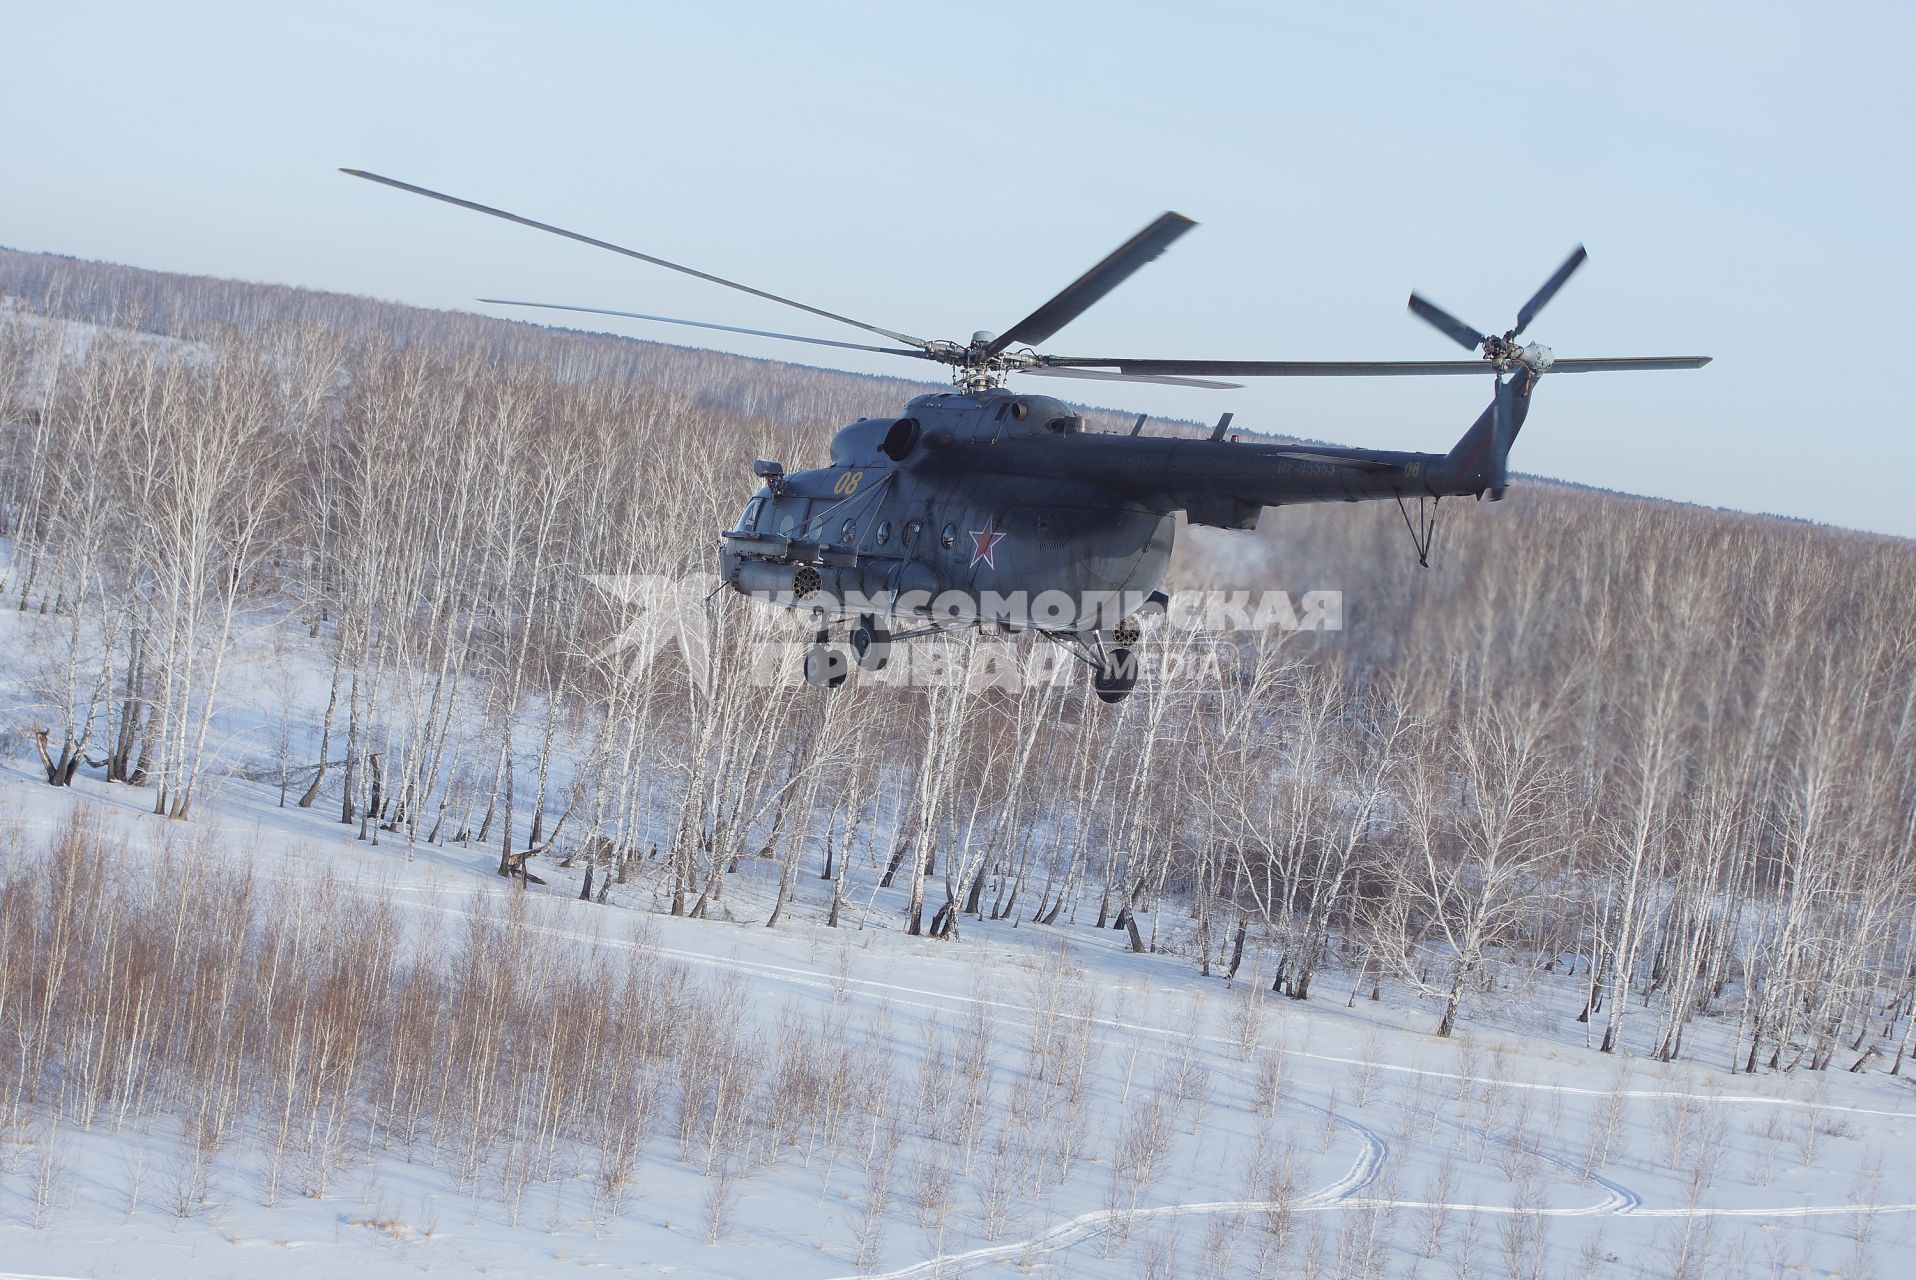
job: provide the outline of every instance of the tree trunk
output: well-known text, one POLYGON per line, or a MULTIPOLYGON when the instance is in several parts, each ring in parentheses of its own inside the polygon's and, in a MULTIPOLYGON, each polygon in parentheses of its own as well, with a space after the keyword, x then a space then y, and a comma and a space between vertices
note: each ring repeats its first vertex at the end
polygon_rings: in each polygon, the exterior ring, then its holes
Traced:
POLYGON ((986 877, 986 869, 982 863, 972 881, 964 910, 968 913, 976 916, 980 914, 980 901, 986 877))
POLYGON ((341 671, 341 663, 336 659, 327 705, 322 720, 322 740, 320 746, 318 765, 311 783, 297 804, 302 808, 312 808, 319 796, 326 770, 327 757, 341 671))
POLYGON ((43 728, 34 731, 36 749, 42 761, 47 783, 55 787, 63 785, 62 778, 65 771, 65 759, 58 764, 51 758, 48 748, 48 733, 43 728))
POLYGON ((1231 960, 1227 972, 1227 981, 1233 979, 1240 968, 1244 953, 1248 923, 1241 918, 1236 930, 1231 960))

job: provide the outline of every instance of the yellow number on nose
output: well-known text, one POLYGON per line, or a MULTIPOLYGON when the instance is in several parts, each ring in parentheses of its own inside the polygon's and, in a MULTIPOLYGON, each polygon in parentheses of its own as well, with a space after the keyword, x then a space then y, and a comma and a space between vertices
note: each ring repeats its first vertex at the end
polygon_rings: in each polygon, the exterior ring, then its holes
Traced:
POLYGON ((833 493, 840 495, 849 495, 855 493, 862 481, 864 471, 851 471, 841 476, 835 483, 833 493))

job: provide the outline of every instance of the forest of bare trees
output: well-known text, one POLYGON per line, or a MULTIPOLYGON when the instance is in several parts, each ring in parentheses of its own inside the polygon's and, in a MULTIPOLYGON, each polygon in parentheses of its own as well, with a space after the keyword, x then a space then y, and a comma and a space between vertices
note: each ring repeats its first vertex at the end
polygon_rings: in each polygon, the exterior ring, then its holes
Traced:
POLYGON ((0 736, 58 787, 90 769, 180 819, 239 771, 402 857, 422 845, 481 848, 509 873, 533 854, 586 860, 625 904, 696 916, 733 912, 741 865, 776 887, 767 917, 777 922, 806 876, 827 885, 829 925, 861 920, 876 883, 906 887, 905 929, 958 938, 968 918, 1095 922, 1220 974, 1248 968, 1292 999, 1362 999, 1390 986, 1426 998, 1443 1035, 1513 971, 1562 973, 1577 981, 1593 1048, 1678 1058, 1699 1015, 1735 1024, 1739 1070, 1903 1067, 1916 987, 1916 549, 1895 540, 1546 484, 1521 483, 1505 504, 1444 514, 1433 570, 1417 570, 1388 507, 1268 511, 1257 534, 1184 533, 1175 585, 1342 590, 1344 631, 1205 637, 1159 628, 1146 643, 1167 659, 1125 704, 1104 707, 1076 680, 995 690, 855 685, 832 694, 750 676, 767 620, 729 592, 704 603, 712 679, 600 656, 634 618, 595 578, 707 572, 715 539, 753 487, 752 458, 818 459, 832 427, 901 402, 911 385, 278 288, 189 279, 0 251, 0 455, 0 597, 33 618, 19 662, 32 697, 0 736), (227 720, 234 654, 268 644, 319 657, 289 667, 276 721, 240 732, 227 720))

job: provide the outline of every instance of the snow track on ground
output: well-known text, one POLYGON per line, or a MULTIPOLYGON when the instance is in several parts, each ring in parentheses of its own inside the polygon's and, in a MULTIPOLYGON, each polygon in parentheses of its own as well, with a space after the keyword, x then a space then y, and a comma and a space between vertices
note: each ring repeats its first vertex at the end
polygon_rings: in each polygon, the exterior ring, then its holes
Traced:
POLYGON ((1327 1116, 1336 1123, 1355 1132, 1363 1142, 1364 1148, 1345 1177, 1305 1197, 1303 1202, 1306 1207, 1328 1207, 1334 1204, 1348 1201, 1377 1180, 1389 1155, 1389 1145, 1380 1135, 1366 1125, 1344 1116, 1332 1114, 1321 1107, 1291 1099, 1292 1103, 1327 1116))
MULTIPOLYGON (((1498 1216, 1533 1213, 1543 1217, 1622 1216, 1672 1218, 1725 1217, 1776 1218, 1916 1213, 1916 1204, 1805 1205, 1758 1208, 1713 1207, 1645 1208, 1639 1192, 1601 1175, 1588 1179, 1605 1193, 1593 1203, 1535 1208, 1510 1205, 1359 1198, 1359 1193, 1378 1179, 1389 1156, 1389 1143, 1374 1130, 1341 1114, 1330 1118, 1356 1133, 1365 1145, 1345 1176, 1292 1202, 1293 1211, 1375 1208, 1469 1212, 1498 1216)), ((999 1025, 1029 1024, 1029 1010, 1017 1003, 692 950, 541 925, 527 925, 530 930, 555 937, 623 948, 648 948, 667 960, 736 971, 791 985, 880 999, 901 1007, 929 1010, 981 1004, 999 1025)), ((1258 1214, 1281 1209, 1281 1201, 1207 1201, 1088 1212, 1022 1240, 939 1256, 892 1271, 856 1274, 847 1280, 927 1280, 931 1277, 957 1277, 980 1265, 1011 1260, 1020 1261, 1099 1238, 1114 1229, 1167 1218, 1258 1214)), ((1738 1105, 1765 1104, 1857 1115, 1906 1117, 1906 1112, 1792 1098, 1665 1089, 1608 1090, 1543 1082, 1521 1082, 1379 1063, 1286 1047, 1286 1054, 1314 1061, 1452 1081, 1586 1097, 1687 1100, 1738 1105)), ((1193 1037, 1192 1032, 1099 1016, 1094 1025, 1177 1041, 1193 1037)), ((472 913, 456 906, 418 904, 427 909, 464 918, 472 913)), ((1227 1037, 1199 1032, 1194 1037, 1215 1047, 1228 1044, 1227 1037)), ((1322 1115, 1327 1109, 1290 1097, 1289 1102, 1322 1115)), ((1560 1157, 1545 1157, 1567 1169, 1572 1166, 1560 1157)), ((492 892, 491 888, 473 888, 471 896, 492 892)))
MULTIPOLYGON (((936 1257, 895 1270, 877 1273, 855 1273, 844 1280, 917 1280, 921 1277, 958 1276, 971 1267, 990 1262, 1015 1260, 1022 1263, 1038 1255, 1097 1238, 1119 1227, 1165 1218, 1221 1214, 1246 1215, 1280 1209, 1282 1202, 1250 1201, 1212 1201, 1096 1211, 1067 1220, 1026 1239, 936 1257)), ((1345 1176, 1290 1203, 1292 1211, 1327 1209, 1350 1203, 1370 1203, 1351 1199, 1378 1177, 1388 1152, 1388 1144, 1371 1129, 1344 1117, 1333 1116, 1334 1121, 1358 1133, 1364 1145, 1345 1176)), ((1311 1110, 1322 1113, 1324 1109, 1304 1104, 1311 1110)))
MULTIPOLYGON (((1353 1198, 1354 1192, 1374 1179, 1381 1166, 1382 1155, 1367 1148, 1346 1178, 1290 1204, 1293 1212, 1367 1208, 1433 1210, 1503 1216, 1532 1213, 1540 1217, 1580 1217, 1610 1214, 1665 1218, 1725 1217, 1778 1218, 1916 1212, 1916 1204, 1727 1208, 1707 1206, 1643 1210, 1635 1193, 1605 1178, 1592 1178, 1607 1194, 1593 1204, 1534 1208, 1503 1204, 1353 1198), (1358 1172, 1375 1160, 1368 1174, 1358 1172)), ((889 1272, 851 1274, 841 1280, 927 1280, 931 1277, 958 1277, 979 1264, 1012 1260, 1025 1264, 1036 1256, 1095 1238, 1123 1224, 1134 1225, 1162 1218, 1223 1214, 1247 1216, 1283 1209, 1283 1202, 1227 1201, 1186 1203, 1125 1210, 1109 1210, 1083 1215, 1024 1240, 941 1256, 889 1272)))

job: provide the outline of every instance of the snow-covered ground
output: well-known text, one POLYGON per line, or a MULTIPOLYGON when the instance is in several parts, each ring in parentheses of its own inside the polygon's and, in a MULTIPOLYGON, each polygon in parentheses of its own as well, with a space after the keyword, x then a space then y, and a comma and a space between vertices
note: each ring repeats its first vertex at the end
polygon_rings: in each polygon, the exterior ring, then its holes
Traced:
MULTIPOLYGON (((275 808, 272 789, 233 781, 195 824, 201 883, 218 893, 222 859, 245 859, 289 902, 322 872, 358 893, 401 904, 413 929, 455 928, 490 900, 532 893, 530 933, 577 958, 649 949, 702 989, 729 982, 759 1036, 776 1039, 786 1018, 856 1040, 897 1091, 896 1157, 790 1150, 724 1181, 714 1228, 715 1181, 661 1133, 647 1143, 635 1185, 621 1204, 608 1206, 587 1170, 531 1183, 510 1206, 485 1181, 463 1187, 444 1161, 367 1144, 322 1196, 264 1195, 262 1144, 242 1138, 217 1152, 200 1188, 190 1188, 177 1123, 162 1117, 13 1133, 0 1160, 0 1273, 60 1276, 527 1274, 582 1272, 657 1276, 1042 1275, 1712 1276, 1901 1274, 1916 1204, 1906 1143, 1916 1131, 1916 1098, 1885 1073, 1735 1076, 1702 1027, 1693 1062, 1671 1065, 1601 1056, 1583 1046, 1573 980, 1542 977, 1454 1042, 1432 1038, 1429 1008, 1338 999, 1281 1001, 1259 981, 1203 979, 1178 958, 1130 955, 1120 934, 1079 924, 969 923, 957 944, 903 936, 890 891, 877 891, 868 927, 828 931, 808 912, 776 931, 753 908, 774 869, 745 866, 732 892, 739 922, 682 920, 577 900, 577 872, 542 866, 550 885, 523 891, 493 877, 491 850, 372 848, 318 812, 275 808), (983 1126, 969 1137, 920 1125, 927 1058, 983 1045, 991 1065, 983 1126), (1075 1113, 1017 1118, 1038 1034, 1085 1036, 1085 1097, 1075 1113), (1168 1131, 1148 1176, 1122 1154, 1148 1143, 1154 1114, 1168 1131), (1036 1169, 1075 1153, 1061 1179, 1036 1169)), ((146 814, 144 794, 84 775, 70 792, 47 788, 18 760, 0 774, 0 818, 37 846, 83 809, 135 853, 177 837, 182 825, 146 814)))
MULTIPOLYGON (((0 1277, 492 1274, 801 1277, 1296 1275, 1405 1277, 1902 1275, 1916 1215, 1907 1144, 1916 1128, 1908 1081, 1881 1071, 1737 1075, 1731 1026, 1699 1020, 1675 1065, 1595 1053, 1576 1019, 1583 983, 1573 975, 1506 969, 1453 1040, 1431 1036, 1437 1011, 1397 992, 1349 1001, 1350 975, 1324 974, 1308 1003, 1274 997, 1252 961, 1235 983, 1201 976, 1183 956, 1130 954, 1123 935, 1082 919, 966 921, 957 943, 907 937, 900 929, 904 888, 880 889, 869 857, 856 868, 845 929, 823 927, 828 888, 808 864, 784 926, 766 929, 778 866, 746 857, 712 920, 673 919, 655 913, 655 878, 643 870, 602 904, 578 900, 582 870, 538 862, 545 885, 522 888, 493 876, 497 848, 362 843, 332 805, 280 809, 269 763, 274 720, 324 703, 323 653, 298 630, 258 619, 241 630, 214 735, 224 777, 190 824, 152 816, 150 795, 83 770, 71 790, 44 786, 22 726, 34 716, 31 670, 51 619, 0 611, 0 811, 0 893, 41 873, 44 847, 79 815, 139 861, 186 845, 194 892, 215 896, 242 862, 266 888, 273 910, 296 911, 323 878, 350 895, 397 905, 413 938, 458 932, 513 900, 528 909, 521 938, 575 971, 647 954, 735 1013, 743 1039, 773 1051, 797 1029, 858 1051, 845 1136, 831 1144, 766 1145, 734 1168, 653 1126, 630 1186, 608 1196, 585 1153, 518 1182, 493 1165, 459 1174, 447 1152, 356 1133, 342 1170, 317 1187, 269 1192, 269 1144, 255 1123, 196 1164, 177 1117, 160 1110, 56 1126, 46 1110, 0 1125, 0 1277), (1047 1073, 1076 1053, 1083 1063, 1067 1099, 1047 1073), (944 1106, 959 1081, 976 1090, 975 1106, 944 1106), (882 1123, 859 1110, 884 1099, 882 1123)), ((1167 908, 1158 933, 1176 939, 1184 925, 1167 908)))

